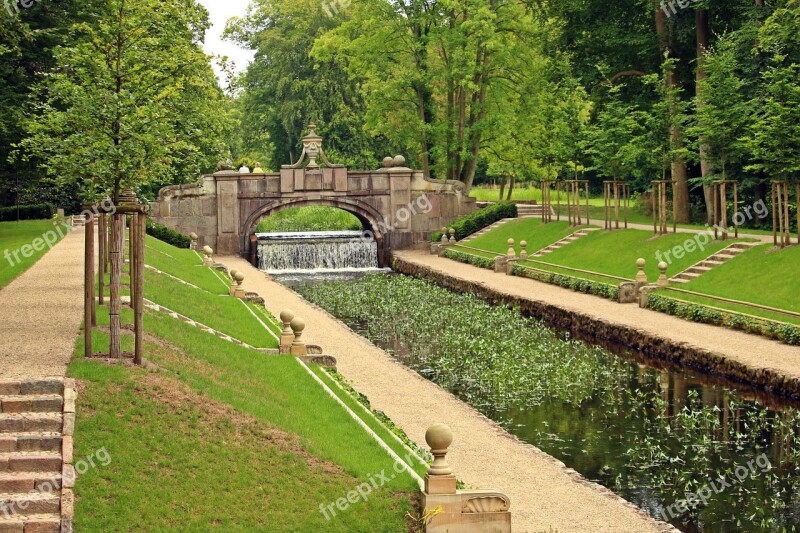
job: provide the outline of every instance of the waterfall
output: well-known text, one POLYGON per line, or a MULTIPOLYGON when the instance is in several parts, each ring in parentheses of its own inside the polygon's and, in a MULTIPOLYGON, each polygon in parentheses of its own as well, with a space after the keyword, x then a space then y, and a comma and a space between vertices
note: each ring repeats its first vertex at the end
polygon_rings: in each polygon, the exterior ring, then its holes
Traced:
POLYGON ((362 238, 362 231, 331 231, 325 232, 276 233, 257 233, 259 268, 269 273, 355 271, 378 270, 378 260, 377 243, 371 239, 362 238))

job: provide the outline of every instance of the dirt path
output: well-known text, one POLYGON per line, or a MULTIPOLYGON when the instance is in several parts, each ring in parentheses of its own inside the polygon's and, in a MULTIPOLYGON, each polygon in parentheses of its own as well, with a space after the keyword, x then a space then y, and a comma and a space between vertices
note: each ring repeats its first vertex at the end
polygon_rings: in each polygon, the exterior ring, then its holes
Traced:
MULTIPOLYGON (((773 243, 773 235, 749 234, 745 231, 740 229, 739 238, 746 239, 753 239, 759 241, 763 244, 768 243, 773 243)), ((627 227, 630 229, 653 231, 653 225, 633 223, 629 222, 627 227)), ((677 227, 677 233, 686 233, 695 234, 704 233, 709 230, 689 228, 683 228, 677 227)), ((589 224, 603 228, 605 224, 605 221, 600 219, 589 219, 589 224)), ((729 239, 734 239, 734 231, 731 229, 729 233, 729 239)), ((668 230, 671 234, 673 226, 669 225, 668 230)), ((620 224, 620 228, 625 227, 621 219, 620 224)))
POLYGON ((469 486, 498 489, 510 496, 514 532, 548 532, 552 529, 561 533, 578 532, 646 533, 659 531, 668 526, 656 522, 633 506, 595 485, 586 484, 566 469, 563 464, 533 447, 518 441, 485 417, 438 386, 422 378, 358 335, 326 312, 307 302, 292 291, 271 280, 243 259, 236 257, 218 257, 216 261, 245 273, 244 287, 265 297, 267 309, 277 316, 286 307, 306 319, 307 326, 303 336, 306 342, 321 345, 325 353, 336 357, 339 370, 358 391, 366 395, 375 408, 383 411, 416 442, 425 447, 424 433, 433 422, 444 422, 454 430, 455 441, 448 458, 457 476, 469 486))
POLYGON ((64 376, 71 357, 83 314, 83 262, 84 230, 80 228, 72 231, 24 273, 0 291, 0 380, 9 380, 32 377, 64 376))

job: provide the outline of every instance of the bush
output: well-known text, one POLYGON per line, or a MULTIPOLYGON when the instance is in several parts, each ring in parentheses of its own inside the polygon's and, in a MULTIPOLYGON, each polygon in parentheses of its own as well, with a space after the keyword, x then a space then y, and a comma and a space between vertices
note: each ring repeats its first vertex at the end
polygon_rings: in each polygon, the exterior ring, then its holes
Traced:
POLYGON ((485 269, 494 270, 494 259, 485 258, 478 256, 450 249, 444 251, 444 257, 457 261, 485 269))
POLYGON ((701 304, 685 302, 657 294, 649 294, 647 302, 647 308, 696 322, 726 327, 775 339, 791 345, 800 345, 800 326, 747 316, 731 311, 721 311, 701 304))
MULTIPOLYGON (((449 226, 455 230, 455 238, 459 241, 504 218, 513 218, 517 216, 517 206, 512 202, 505 201, 496 203, 465 216, 458 219, 449 226)), ((431 233, 431 238, 432 242, 437 242, 441 240, 442 235, 441 231, 431 233)))
POLYGON ((0 208, 0 221, 16 221, 19 208, 19 220, 29 220, 48 219, 52 218, 55 211, 52 205, 45 203, 40 204, 19 206, 4 207, 0 208))
POLYGON ((189 249, 191 242, 190 237, 155 222, 148 220, 146 224, 146 234, 179 248, 189 249))
POLYGON ((560 286, 574 291, 597 296, 614 300, 618 300, 618 287, 604 283, 587 280, 567 275, 531 269, 519 265, 515 265, 512 270, 513 275, 523 277, 546 283, 560 286))

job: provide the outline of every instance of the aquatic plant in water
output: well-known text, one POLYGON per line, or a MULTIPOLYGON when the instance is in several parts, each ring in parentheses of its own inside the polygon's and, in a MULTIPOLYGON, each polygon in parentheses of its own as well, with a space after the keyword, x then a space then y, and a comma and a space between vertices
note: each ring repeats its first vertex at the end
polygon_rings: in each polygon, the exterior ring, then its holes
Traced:
POLYGON ((794 495, 800 482, 800 413, 794 409, 771 410, 728 389, 705 386, 695 377, 650 368, 555 331, 536 320, 523 317, 518 310, 492 305, 472 295, 452 292, 428 282, 395 275, 371 276, 358 281, 320 283, 295 287, 302 295, 321 306, 431 380, 449 390, 522 438, 555 456, 584 475, 603 484, 657 516, 687 531, 723 532, 746 531, 793 531, 800 520, 800 503, 794 495), (709 489, 722 476, 734 480, 737 469, 765 453, 769 469, 751 468, 746 477, 719 491, 709 489), (675 504, 708 488, 712 494, 692 508, 678 509, 675 504))

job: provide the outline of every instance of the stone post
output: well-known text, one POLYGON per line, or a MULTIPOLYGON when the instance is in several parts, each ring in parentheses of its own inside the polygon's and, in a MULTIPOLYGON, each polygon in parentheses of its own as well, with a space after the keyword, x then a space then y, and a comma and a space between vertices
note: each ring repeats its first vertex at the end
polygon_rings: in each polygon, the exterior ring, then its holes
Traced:
POLYGON ((455 475, 445 457, 453 440, 453 433, 447 425, 438 423, 431 425, 424 436, 434 458, 424 480, 423 501, 424 512, 428 513, 431 517, 425 528, 426 533, 511 533, 510 499, 502 493, 489 490, 457 490, 455 475))
POLYGON ((527 245, 527 241, 523 240, 521 241, 520 242, 520 247, 521 251, 519 256, 520 260, 525 260, 528 258, 528 254, 526 249, 527 245))
POLYGON ((645 285, 640 288, 638 292, 639 302, 639 306, 642 308, 648 308, 647 302, 649 295, 658 287, 651 285, 645 285))
POLYGON ((445 226, 440 230, 442 231, 441 244, 448 244, 448 230, 445 226))
POLYGON ((669 281, 666 275, 666 271, 668 267, 667 262, 659 262, 658 266, 660 273, 659 277, 656 284, 660 288, 665 288, 669 287, 669 281))
POLYGON ((499 255, 495 257, 494 266, 494 272, 497 273, 506 272, 506 265, 509 257, 503 255, 499 255))
POLYGON ((237 285, 235 277, 238 272, 239 271, 235 269, 231 269, 229 273, 229 274, 231 278, 231 284, 229 290, 229 295, 234 297, 236 289, 237 285))
POLYGON ((508 247, 507 256, 509 258, 514 258, 516 257, 516 253, 514 247, 515 242, 513 238, 509 238, 507 242, 509 249, 508 247))
POLYGON ((455 230, 454 228, 450 228, 449 231, 450 238, 449 239, 449 244, 454 244, 457 242, 455 236, 455 230))
POLYGON ((635 281, 640 287, 647 284, 648 282, 647 276, 644 270, 646 263, 645 259, 639 258, 636 262, 637 267, 638 271, 635 278, 635 281))
POLYGON ((205 256, 203 262, 204 266, 211 266, 213 265, 213 261, 212 257, 213 251, 211 247, 207 245, 203 247, 203 251, 205 256))
POLYGON ((234 277, 237 286, 234 291, 234 297, 242 299, 246 298, 245 297, 245 292, 242 287, 242 283, 244 279, 244 274, 237 271, 234 277))
POLYGON ((287 308, 280 312, 280 319, 283 324, 283 330, 281 331, 279 353, 282 354, 289 354, 291 350, 291 347, 295 337, 294 333, 291 327, 291 323, 295 316, 293 312, 287 308))
POLYGON ((290 350, 291 355, 298 356, 304 356, 308 355, 307 347, 301 339, 302 333, 305 328, 305 322, 302 318, 296 317, 291 320, 290 324, 294 337, 290 350))
POLYGON ((197 248, 198 235, 194 232, 190 232, 189 236, 191 240, 190 247, 191 250, 196 250, 197 248))

